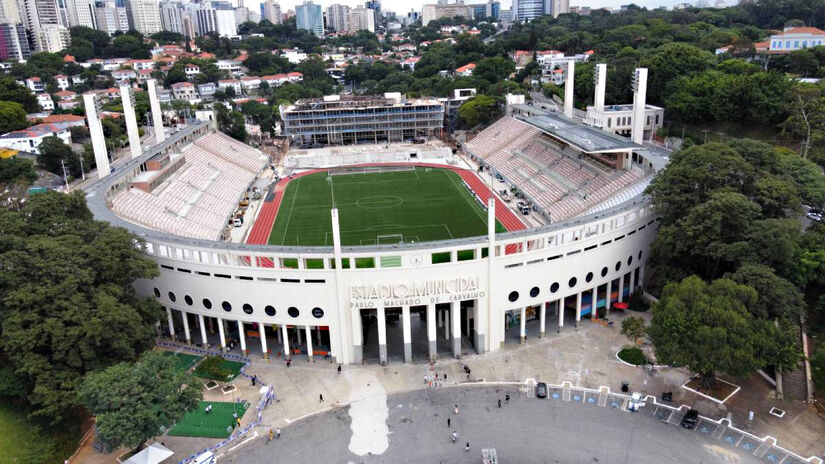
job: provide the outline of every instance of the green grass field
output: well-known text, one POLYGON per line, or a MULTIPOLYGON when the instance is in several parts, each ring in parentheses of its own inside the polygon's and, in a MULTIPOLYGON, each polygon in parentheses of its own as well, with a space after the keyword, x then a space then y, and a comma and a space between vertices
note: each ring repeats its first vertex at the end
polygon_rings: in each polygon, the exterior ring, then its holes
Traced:
POLYGON ((169 351, 163 351, 164 356, 174 357, 175 363, 175 369, 182 371, 186 371, 196 365, 202 358, 202 356, 193 355, 181 353, 177 353, 169 351))
POLYGON ((229 372, 229 376, 225 379, 213 379, 209 374, 199 371, 197 367, 193 372, 195 376, 200 378, 213 380, 217 380, 225 382, 229 382, 237 376, 238 376, 241 370, 245 364, 240 362, 227 360, 223 360, 221 367, 225 370, 229 372))
MULTIPOLYGON (((332 246, 330 210, 334 202, 339 211, 342 245, 367 245, 427 241, 485 235, 487 231, 486 213, 464 186, 459 175, 451 170, 419 167, 414 170, 377 173, 360 173, 330 176, 324 172, 299 177, 288 183, 268 243, 275 245, 332 246)), ((505 231, 503 227, 497 223, 497 231, 505 231)))
POLYGON ((167 435, 176 436, 218 438, 225 438, 231 433, 233 420, 233 411, 237 412, 238 416, 242 418, 248 407, 248 403, 216 402, 200 401, 197 409, 189 412, 184 417, 167 435), (205 411, 205 407, 210 404, 212 405, 212 410, 208 415, 205 411))
POLYGON ((0 464, 60 464, 76 450, 81 433, 81 424, 77 422, 71 422, 58 428, 48 429, 34 423, 28 418, 26 408, 3 400, 0 404, 0 464))

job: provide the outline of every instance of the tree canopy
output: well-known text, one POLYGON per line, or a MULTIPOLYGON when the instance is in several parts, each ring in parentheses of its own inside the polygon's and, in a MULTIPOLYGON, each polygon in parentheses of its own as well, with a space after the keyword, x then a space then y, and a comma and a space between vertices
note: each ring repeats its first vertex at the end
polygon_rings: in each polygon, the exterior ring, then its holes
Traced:
POLYGON ((150 438, 160 434, 162 427, 167 427, 181 420, 187 412, 196 409, 202 397, 200 383, 191 372, 177 369, 173 358, 158 352, 148 352, 135 363, 119 363, 100 371, 89 374, 82 383, 79 392, 83 405, 95 415, 97 437, 112 450, 122 445, 136 448, 150 438))
POLYGON ((64 194, 49 192, 31 196, 21 211, 0 210, 0 264, 0 361, 1 378, 14 383, 14 391, 31 404, 35 414, 59 422, 79 404, 77 390, 85 374, 122 361, 134 360, 154 343, 153 323, 158 320, 160 311, 156 302, 138 298, 132 286, 134 279, 157 276, 156 264, 144 256, 137 246, 140 242, 126 231, 93 220, 82 193, 64 194))

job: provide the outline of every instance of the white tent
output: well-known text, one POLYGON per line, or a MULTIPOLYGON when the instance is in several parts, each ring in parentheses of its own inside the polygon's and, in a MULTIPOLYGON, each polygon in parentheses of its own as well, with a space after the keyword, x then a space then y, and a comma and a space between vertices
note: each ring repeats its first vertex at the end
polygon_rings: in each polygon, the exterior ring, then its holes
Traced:
POLYGON ((171 450, 159 443, 155 442, 148 446, 148 447, 137 453, 121 464, 159 464, 174 454, 171 450))

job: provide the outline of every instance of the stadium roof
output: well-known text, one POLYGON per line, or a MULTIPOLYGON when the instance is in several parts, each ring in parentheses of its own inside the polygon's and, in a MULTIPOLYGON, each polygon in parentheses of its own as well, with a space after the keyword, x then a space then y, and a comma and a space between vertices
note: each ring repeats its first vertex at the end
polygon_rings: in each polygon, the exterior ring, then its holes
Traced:
POLYGON ((580 123, 554 112, 549 112, 543 115, 531 116, 527 118, 516 116, 516 118, 541 130, 559 139, 585 153, 619 152, 643 149, 643 147, 622 136, 580 123))

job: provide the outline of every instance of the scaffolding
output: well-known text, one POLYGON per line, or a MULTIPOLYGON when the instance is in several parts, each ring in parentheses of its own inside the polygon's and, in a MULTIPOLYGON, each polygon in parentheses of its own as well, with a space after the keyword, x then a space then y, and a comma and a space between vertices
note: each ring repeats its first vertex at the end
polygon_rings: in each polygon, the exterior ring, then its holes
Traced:
POLYGON ((377 96, 354 96, 350 95, 299 100, 291 105, 284 105, 279 108, 283 125, 283 134, 291 137, 299 144, 312 146, 323 145, 342 145, 362 143, 384 143, 423 140, 441 137, 444 123, 444 108, 443 103, 434 98, 412 99, 393 98, 377 96))

